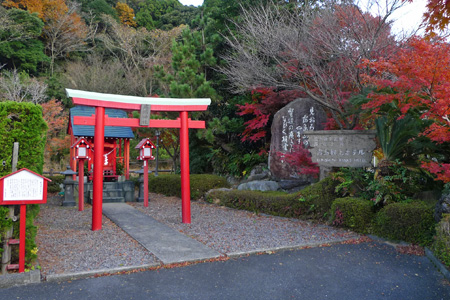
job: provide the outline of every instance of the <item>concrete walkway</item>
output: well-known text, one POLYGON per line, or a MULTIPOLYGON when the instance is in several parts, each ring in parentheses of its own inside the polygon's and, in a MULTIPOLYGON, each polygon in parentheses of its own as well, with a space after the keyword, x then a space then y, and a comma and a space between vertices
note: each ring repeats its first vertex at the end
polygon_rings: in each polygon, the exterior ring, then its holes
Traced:
POLYGON ((103 203, 103 214, 115 223, 150 252, 152 253, 165 264, 202 260, 220 257, 222 255, 218 252, 213 250, 201 243, 157 221, 151 217, 124 203, 103 203))

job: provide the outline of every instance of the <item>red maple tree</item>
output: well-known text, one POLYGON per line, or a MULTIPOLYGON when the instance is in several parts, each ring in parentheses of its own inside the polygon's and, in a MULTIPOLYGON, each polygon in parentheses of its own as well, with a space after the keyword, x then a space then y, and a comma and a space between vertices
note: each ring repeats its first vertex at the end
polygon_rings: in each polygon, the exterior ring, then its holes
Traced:
POLYGON ((252 102, 242 105, 237 105, 238 109, 237 115, 242 116, 248 116, 252 118, 245 122, 246 127, 241 136, 241 141, 256 142, 268 136, 268 132, 270 129, 271 124, 270 120, 276 112, 287 104, 298 98, 307 96, 305 94, 299 91, 286 90, 284 91, 276 91, 272 88, 258 88, 252 91, 252 102))
MULTIPOLYGON (((434 122, 424 130, 422 134, 438 144, 450 142, 450 51, 450 45, 443 40, 430 41, 419 37, 412 38, 406 47, 398 52, 396 56, 388 60, 364 61, 361 67, 371 69, 371 75, 364 76, 365 82, 376 87, 376 91, 367 96, 372 100, 362 107, 371 111, 374 116, 378 113, 383 106, 387 105, 398 110, 399 118, 403 118, 408 114, 413 112, 419 115, 422 120, 430 120, 434 122)), ((422 167, 436 175, 436 179, 446 182, 450 182, 450 163, 446 161, 432 160, 422 162, 422 167)))
POLYGON ((66 134, 67 127, 68 121, 68 112, 64 110, 63 105, 59 100, 53 99, 41 105, 43 109, 43 118, 47 123, 48 127, 47 136, 46 151, 46 155, 50 159, 55 159, 59 157, 65 153, 70 147, 70 136, 66 134))

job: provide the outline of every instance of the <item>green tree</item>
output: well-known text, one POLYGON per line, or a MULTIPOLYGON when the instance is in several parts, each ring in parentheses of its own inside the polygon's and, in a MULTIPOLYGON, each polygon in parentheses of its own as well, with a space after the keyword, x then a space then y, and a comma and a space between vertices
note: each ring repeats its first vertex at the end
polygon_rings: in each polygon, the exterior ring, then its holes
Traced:
POLYGON ((182 7, 182 4, 176 0, 147 0, 140 3, 140 8, 136 15, 136 21, 138 25, 144 27, 148 30, 156 28, 161 28, 161 17, 166 14, 169 13, 177 7, 182 7))
POLYGON ((92 1, 83 1, 82 4, 82 10, 86 12, 92 13, 94 17, 94 21, 99 22, 101 22, 101 15, 104 14, 109 15, 118 20, 118 18, 117 11, 109 4, 104 0, 96 0, 92 1))
MULTIPOLYGON (((192 32, 188 27, 183 30, 181 40, 173 42, 172 51, 172 62, 170 68, 165 69, 161 66, 156 68, 158 76, 166 86, 166 92, 170 97, 181 98, 208 98, 217 99, 216 91, 212 88, 211 84, 207 79, 206 68, 215 65, 216 61, 211 48, 203 43, 201 32, 192 32)), ((208 163, 211 149, 205 139, 199 140, 195 134, 190 134, 191 148, 196 150, 191 155, 196 158, 195 162, 191 160, 192 172, 203 172, 211 169, 208 163)), ((171 144, 174 149, 178 149, 179 139, 173 138, 174 143, 171 144)), ((201 119, 208 118, 204 114, 201 119)), ((162 139, 167 141, 167 137, 162 139)))
POLYGON ((48 60, 47 56, 44 53, 44 44, 37 38, 41 35, 44 24, 39 18, 36 13, 30 13, 26 11, 17 9, 12 9, 8 11, 9 18, 16 24, 19 24, 21 32, 17 32, 17 27, 6 28, 0 32, 1 39, 6 41, 0 44, 0 64, 6 64, 7 68, 16 68, 30 72, 36 72, 39 63, 48 60), (23 38, 19 38, 21 34, 23 34, 23 38), (19 37, 16 39, 12 38, 14 37, 19 37))
POLYGON ((169 89, 168 93, 170 97, 189 98, 199 98, 210 97, 214 99, 216 97, 216 93, 207 79, 207 67, 215 66, 216 60, 214 57, 212 48, 204 44, 201 33, 199 32, 192 32, 188 27, 182 31, 182 39, 178 42, 174 41, 172 48, 172 59, 171 70, 165 72, 162 67, 157 67, 159 78, 168 85, 169 89))
POLYGON ((165 30, 169 30, 183 24, 190 25, 192 20, 196 18, 196 16, 201 13, 200 8, 192 6, 177 6, 172 10, 161 16, 158 25, 160 29, 165 30))

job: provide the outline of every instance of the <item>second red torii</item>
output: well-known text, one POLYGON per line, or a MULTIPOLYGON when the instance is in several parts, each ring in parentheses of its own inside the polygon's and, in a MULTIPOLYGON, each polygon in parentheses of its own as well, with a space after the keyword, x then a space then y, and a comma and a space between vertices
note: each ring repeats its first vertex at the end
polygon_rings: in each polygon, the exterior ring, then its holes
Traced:
POLYGON ((103 181, 103 166, 102 162, 103 156, 104 126, 148 127, 149 128, 180 128, 180 156, 181 178, 182 200, 182 223, 191 223, 190 202, 189 154, 189 141, 188 132, 189 128, 205 128, 205 121, 193 121, 188 118, 188 111, 205 111, 212 101, 209 99, 190 99, 156 98, 129 96, 117 95, 66 89, 67 96, 72 98, 74 104, 79 105, 92 106, 96 108, 95 115, 88 117, 74 117, 74 125, 91 125, 95 126, 94 138, 94 144, 99 145, 98 149, 94 153, 93 205, 92 220, 92 230, 100 230, 102 226, 103 181), (141 119, 123 118, 108 118, 105 114, 105 108, 113 108, 127 110, 141 110, 141 119), (180 117, 175 120, 150 119, 150 111, 179 112, 180 117))

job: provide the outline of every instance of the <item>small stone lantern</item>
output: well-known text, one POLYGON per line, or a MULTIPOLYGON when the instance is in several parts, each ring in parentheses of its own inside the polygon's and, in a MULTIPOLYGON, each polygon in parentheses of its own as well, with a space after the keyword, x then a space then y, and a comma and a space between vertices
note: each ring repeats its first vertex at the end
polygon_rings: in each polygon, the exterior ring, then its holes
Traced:
POLYGON ((76 205, 74 197, 76 181, 72 179, 73 175, 77 175, 77 172, 72 171, 70 167, 71 166, 67 166, 67 170, 63 172, 60 172, 60 174, 64 175, 65 179, 63 183, 64 185, 64 199, 62 205, 63 206, 74 206, 76 205))

